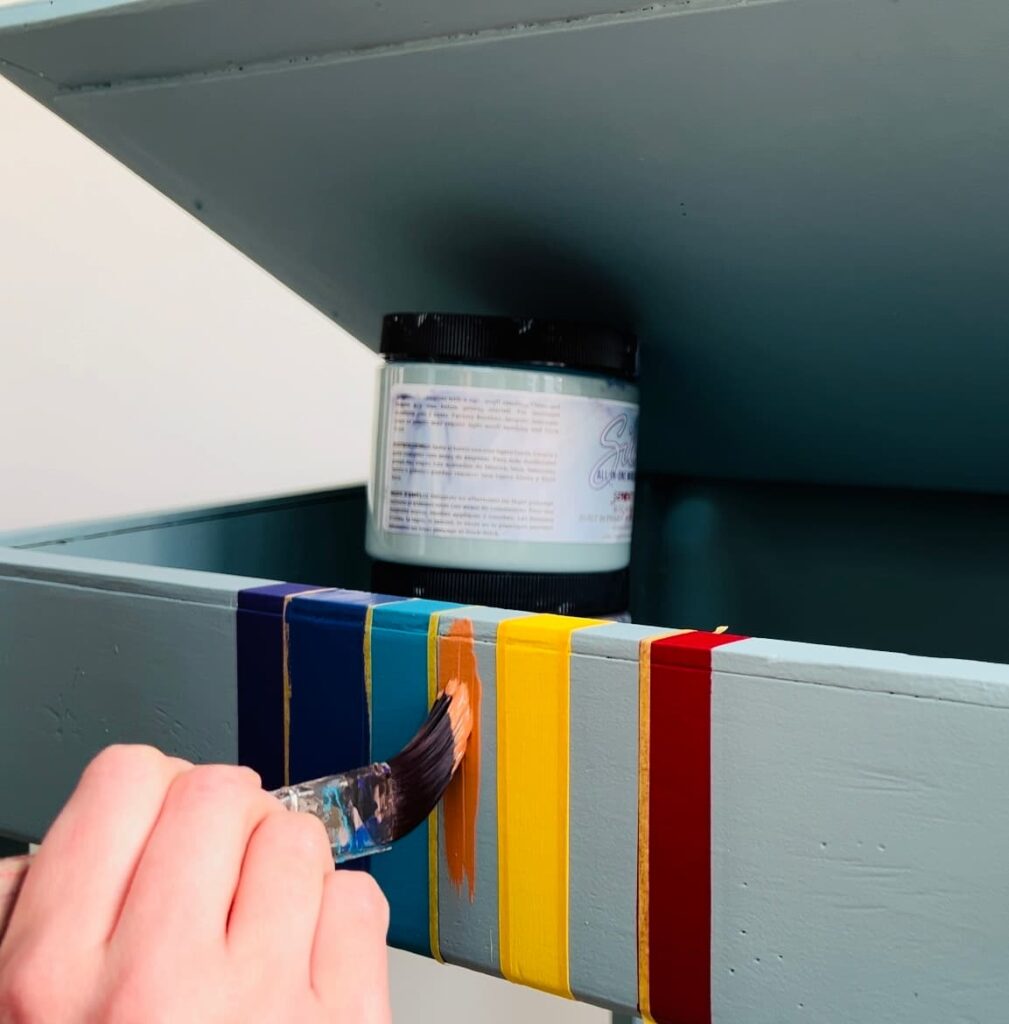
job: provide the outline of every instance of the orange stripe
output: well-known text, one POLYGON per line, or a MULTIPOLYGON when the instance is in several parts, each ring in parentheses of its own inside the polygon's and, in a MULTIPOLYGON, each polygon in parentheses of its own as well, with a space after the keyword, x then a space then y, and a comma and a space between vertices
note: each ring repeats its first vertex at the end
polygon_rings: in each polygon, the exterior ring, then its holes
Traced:
POLYGON ((476 847, 476 829, 480 795, 479 789, 481 752, 480 727, 482 689, 477 667, 473 625, 470 620, 456 619, 451 622, 449 633, 439 640, 439 685, 442 690, 454 679, 464 683, 468 689, 472 713, 473 725, 465 756, 444 797, 442 807, 446 867, 449 878, 457 893, 461 893, 464 883, 468 885, 468 896, 471 903, 475 900, 477 864, 476 847))

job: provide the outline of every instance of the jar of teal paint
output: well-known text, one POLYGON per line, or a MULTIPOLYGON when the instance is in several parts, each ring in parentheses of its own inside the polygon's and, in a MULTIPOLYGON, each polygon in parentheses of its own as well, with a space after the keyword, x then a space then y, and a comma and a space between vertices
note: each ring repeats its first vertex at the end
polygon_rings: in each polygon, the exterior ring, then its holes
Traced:
POLYGON ((374 560, 373 587, 382 592, 525 610, 585 615, 613 614, 627 608, 638 421, 637 344, 631 335, 604 327, 543 320, 447 314, 392 314, 383 322, 373 465, 368 497, 367 550, 374 560))

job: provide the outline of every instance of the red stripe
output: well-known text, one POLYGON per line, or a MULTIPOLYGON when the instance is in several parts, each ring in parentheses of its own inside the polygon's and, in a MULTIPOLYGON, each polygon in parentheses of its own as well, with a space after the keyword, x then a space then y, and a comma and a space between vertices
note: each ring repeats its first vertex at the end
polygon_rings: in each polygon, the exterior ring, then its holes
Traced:
POLYGON ((710 733, 711 649, 743 638, 739 636, 693 632, 656 641, 651 647, 649 838, 649 980, 651 1016, 664 1024, 711 1024, 710 952, 711 910, 710 831, 710 733))

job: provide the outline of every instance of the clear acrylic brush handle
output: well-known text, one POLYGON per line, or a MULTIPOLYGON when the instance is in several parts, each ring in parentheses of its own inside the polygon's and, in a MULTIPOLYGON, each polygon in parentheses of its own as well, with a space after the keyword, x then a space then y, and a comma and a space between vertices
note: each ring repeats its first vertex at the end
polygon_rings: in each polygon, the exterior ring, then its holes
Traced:
MULTIPOLYGON (((388 763, 379 763, 355 771, 301 783, 273 791, 273 795, 288 809, 310 813, 322 820, 329 836, 335 862, 340 863, 364 856, 387 851, 391 847, 394 822, 394 787, 388 763)), ((30 868, 34 854, 0 859, 0 939, 2 939, 22 884, 30 868)))
POLYGON ((392 845, 393 809, 393 783, 389 765, 383 762, 350 772, 300 783, 273 791, 273 795, 288 809, 312 814, 322 821, 328 833, 335 862, 340 863, 364 856, 387 851, 392 845))

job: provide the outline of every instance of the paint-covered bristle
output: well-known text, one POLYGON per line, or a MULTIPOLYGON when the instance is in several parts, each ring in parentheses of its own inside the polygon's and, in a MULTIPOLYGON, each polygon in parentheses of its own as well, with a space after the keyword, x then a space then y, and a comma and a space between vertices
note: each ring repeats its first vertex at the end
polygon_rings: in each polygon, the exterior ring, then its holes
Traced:
POLYGON ((472 715, 472 709, 466 684, 453 678, 446 687, 444 693, 452 699, 449 708, 449 716, 451 721, 454 744, 453 773, 462 761, 473 726, 472 715))
POLYGON ((466 685, 453 680, 435 701, 423 726, 406 747, 389 762, 394 799, 390 822, 392 839, 397 839, 409 833, 428 817, 440 800, 463 756, 472 727, 472 713, 466 685))
POLYGON ((289 809, 316 814, 326 825, 336 861, 341 862, 388 849, 391 843, 412 831, 429 816, 445 792, 464 755, 474 720, 467 685, 453 679, 435 701, 423 726, 403 750, 390 760, 334 776, 312 780, 274 791, 274 795, 289 809))

